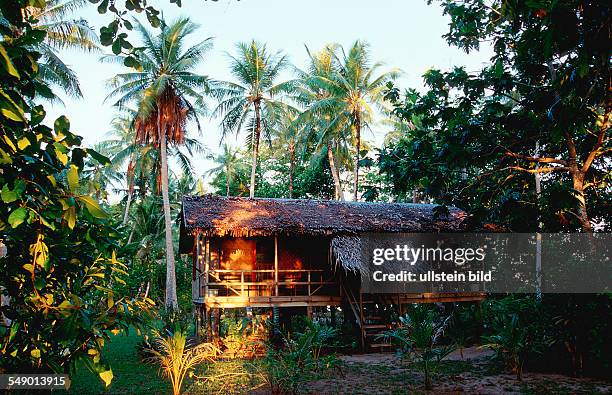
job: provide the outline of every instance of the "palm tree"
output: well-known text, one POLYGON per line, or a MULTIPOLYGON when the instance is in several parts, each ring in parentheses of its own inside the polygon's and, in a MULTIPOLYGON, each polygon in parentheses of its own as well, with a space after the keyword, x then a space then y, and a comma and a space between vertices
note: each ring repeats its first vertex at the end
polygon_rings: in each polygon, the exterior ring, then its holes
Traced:
POLYGON ((337 71, 336 57, 335 53, 340 46, 334 44, 327 44, 320 52, 313 53, 306 47, 309 58, 309 63, 305 71, 298 70, 301 82, 298 88, 297 100, 306 110, 297 118, 295 123, 301 128, 300 133, 301 144, 305 149, 314 142, 314 150, 312 159, 316 160, 318 155, 323 154, 327 157, 334 182, 336 200, 343 200, 343 194, 340 176, 340 167, 338 161, 338 156, 346 146, 345 141, 346 134, 340 129, 343 125, 339 123, 331 124, 332 119, 343 109, 334 107, 337 103, 329 98, 331 94, 320 82, 319 78, 326 80, 332 78, 337 71))
MULTIPOLYGON (((50 87, 58 87, 71 97, 79 98, 83 96, 76 73, 62 61, 58 54, 58 50, 68 49, 84 52, 92 52, 99 51, 99 41, 95 30, 88 25, 87 21, 81 18, 75 19, 69 17, 90 2, 86 0, 47 0, 44 8, 28 7, 28 14, 39 21, 34 28, 47 32, 45 40, 36 46, 36 50, 41 53, 41 61, 39 61, 39 69, 38 78, 50 87)), ((46 99, 61 101, 50 89, 45 94, 46 99)))
POLYGON ((122 107, 131 102, 138 103, 138 113, 134 122, 135 142, 142 144, 149 144, 159 150, 160 164, 160 181, 164 216, 167 266, 166 285, 166 306, 172 310, 178 307, 176 288, 175 262, 172 233, 172 226, 168 184, 168 147, 175 147, 185 144, 185 125, 190 121, 195 121, 200 131, 198 116, 202 114, 205 107, 205 94, 210 91, 211 82, 208 77, 196 74, 192 70, 202 61, 205 54, 212 46, 212 38, 186 48, 184 40, 198 28, 188 19, 180 19, 168 25, 163 21, 160 33, 155 37, 143 25, 136 21, 136 27, 141 36, 143 44, 143 51, 139 58, 142 68, 117 75, 109 83, 113 89, 108 98, 119 97, 115 105, 122 107))
POLYGON ((237 56, 230 56, 230 70, 237 82, 222 82, 213 92, 220 102, 212 115, 223 117, 220 123, 224 139, 228 133, 240 133, 245 128, 249 133, 247 140, 250 144, 252 152, 252 160, 250 186, 250 197, 254 197, 255 191, 255 180, 261 133, 269 140, 271 129, 287 106, 278 99, 281 94, 291 94, 294 90, 294 81, 289 81, 277 83, 281 73, 289 64, 286 56, 282 56, 279 52, 273 54, 269 53, 265 45, 252 40, 250 43, 237 43, 237 56))
POLYGON ((339 130, 350 131, 355 148, 353 197, 356 201, 358 197, 359 171, 359 163, 361 152, 361 132, 363 127, 368 125, 374 119, 375 113, 373 106, 382 108, 384 103, 383 92, 388 81, 396 78, 399 74, 399 70, 393 70, 375 75, 382 66, 382 62, 371 64, 369 48, 367 44, 361 41, 356 41, 347 53, 343 51, 333 51, 337 69, 328 76, 313 76, 309 82, 330 95, 320 100, 315 106, 321 106, 325 108, 331 108, 335 110, 334 118, 329 122, 328 128, 339 130), (338 56, 339 52, 343 55, 338 56))
POLYGON ((226 196, 230 197, 230 187, 232 178, 242 163, 242 158, 241 158, 238 150, 227 143, 223 145, 222 152, 218 155, 212 157, 213 161, 218 165, 208 171, 210 174, 225 172, 226 184, 226 196))
POLYGON ((289 180, 288 193, 290 200, 293 196, 293 179, 296 161, 296 152, 299 136, 299 129, 297 121, 296 123, 297 113, 294 111, 285 111, 273 132, 276 143, 276 148, 282 152, 289 152, 289 163, 288 176, 289 180))

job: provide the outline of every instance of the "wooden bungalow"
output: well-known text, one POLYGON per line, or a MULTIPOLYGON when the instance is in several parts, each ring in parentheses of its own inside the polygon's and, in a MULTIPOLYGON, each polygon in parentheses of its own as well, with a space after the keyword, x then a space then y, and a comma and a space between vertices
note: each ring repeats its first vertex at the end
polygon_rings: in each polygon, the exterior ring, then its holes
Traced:
POLYGON ((449 215, 441 219, 434 216, 434 204, 366 203, 289 199, 223 197, 207 195, 183 197, 182 204, 180 252, 193 255, 193 299, 200 322, 215 334, 213 321, 219 316, 219 309, 254 307, 301 308, 309 314, 315 306, 342 306, 345 313, 353 314, 353 320, 360 330, 364 344, 388 324, 377 318, 373 307, 393 304, 401 311, 404 304, 419 302, 472 301, 482 299, 482 294, 431 294, 375 295, 362 293, 360 287, 360 270, 363 266, 355 247, 360 234, 374 232, 460 232, 465 214, 457 209, 451 209, 449 215))

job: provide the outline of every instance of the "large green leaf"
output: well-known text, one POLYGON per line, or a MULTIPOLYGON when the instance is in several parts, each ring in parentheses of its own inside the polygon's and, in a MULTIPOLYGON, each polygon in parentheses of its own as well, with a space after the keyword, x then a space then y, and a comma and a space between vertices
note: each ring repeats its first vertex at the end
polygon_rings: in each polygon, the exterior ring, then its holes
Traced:
POLYGON ((91 197, 86 195, 83 195, 76 198, 84 204, 91 215, 97 218, 106 218, 108 215, 100 206, 96 200, 91 197))
POLYGON ((21 78, 17 70, 14 66, 6 51, 6 50, 2 44, 0 42, 0 63, 5 70, 11 75, 17 78, 21 78))
POLYGON ((12 212, 9 216, 8 221, 12 228, 15 228, 25 221, 26 218, 28 213, 27 209, 23 207, 20 207, 12 212))

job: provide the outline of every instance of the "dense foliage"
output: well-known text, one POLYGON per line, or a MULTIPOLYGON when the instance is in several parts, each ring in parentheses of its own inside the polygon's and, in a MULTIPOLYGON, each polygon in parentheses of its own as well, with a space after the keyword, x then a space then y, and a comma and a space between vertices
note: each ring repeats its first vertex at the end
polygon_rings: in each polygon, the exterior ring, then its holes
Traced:
POLYGON ((81 138, 70 132, 70 124, 64 116, 55 120, 53 130, 45 125, 45 109, 33 102, 37 94, 49 88, 38 78, 40 53, 35 49, 45 38, 46 32, 35 27, 36 20, 26 12, 26 6, 44 8, 45 2, 2 2, 0 11, 6 22, 0 26, 3 40, 0 44, 0 122, 2 133, 0 144, 0 183, 2 187, 0 213, 0 233, 7 252, 0 258, 2 304, 0 311, 2 317, 0 370, 7 372, 67 372, 78 359, 82 360, 108 384, 112 378, 112 371, 101 357, 101 351, 110 331, 120 331, 133 324, 139 326, 152 303, 147 299, 136 299, 116 294, 111 288, 112 283, 123 283, 127 267, 119 261, 121 236, 98 202, 88 194, 81 194, 83 175, 90 158, 104 164, 109 160, 92 150, 80 147, 81 138))
POLYGON ((610 6, 604 2, 563 1, 507 2, 466 2, 441 1, 445 13, 451 17, 450 30, 445 36, 449 43, 470 53, 486 41, 493 45, 494 54, 489 65, 476 74, 459 67, 446 72, 435 69, 428 70, 423 77, 428 90, 422 93, 409 89, 404 95, 394 86, 386 96, 395 105, 394 113, 407 127, 407 131, 384 148, 380 157, 380 169, 387 174, 398 196, 409 196, 421 192, 443 204, 453 204, 469 211, 478 223, 493 223, 518 231, 532 231, 538 229, 540 222, 547 231, 574 230, 592 231, 592 221, 610 229, 610 141, 608 132, 612 105, 610 78, 610 6))

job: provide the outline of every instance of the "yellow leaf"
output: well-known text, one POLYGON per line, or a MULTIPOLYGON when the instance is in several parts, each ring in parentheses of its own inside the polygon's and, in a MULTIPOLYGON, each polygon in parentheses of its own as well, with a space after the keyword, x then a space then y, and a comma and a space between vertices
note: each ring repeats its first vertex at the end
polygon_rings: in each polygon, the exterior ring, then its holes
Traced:
POLYGON ((98 354, 98 351, 95 349, 89 349, 87 353, 88 353, 88 355, 94 356, 98 354))
POLYGON ((57 185, 57 183, 55 177, 52 175, 48 175, 47 177, 54 187, 58 186, 57 185))
POLYGON ((113 378, 113 375, 112 370, 109 369, 109 370, 102 372, 99 373, 100 378, 104 381, 106 387, 108 387, 110 384, 113 378))
POLYGON ((78 188, 79 184, 78 167, 74 165, 71 165, 70 168, 67 173, 67 178, 69 186, 70 189, 72 193, 75 193, 78 188))
POLYGON ((14 144, 10 138, 5 134, 4 137, 3 135, 5 141, 13 151, 16 151, 16 148, 14 144))
POLYGON ((26 148, 30 145, 31 145, 30 140, 25 137, 24 137, 18 141, 18 147, 21 151, 22 150, 26 148))
POLYGON ((64 217, 66 220, 68 225, 71 230, 74 228, 76 221, 76 209, 73 205, 73 207, 68 207, 68 208, 65 212, 64 217))
POLYGON ((68 161, 68 156, 62 152, 57 148, 55 148, 56 155, 57 157, 63 165, 66 165, 68 161))
POLYGON ((41 353, 39 349, 34 349, 32 350, 31 351, 31 355, 33 358, 40 359, 41 353))

